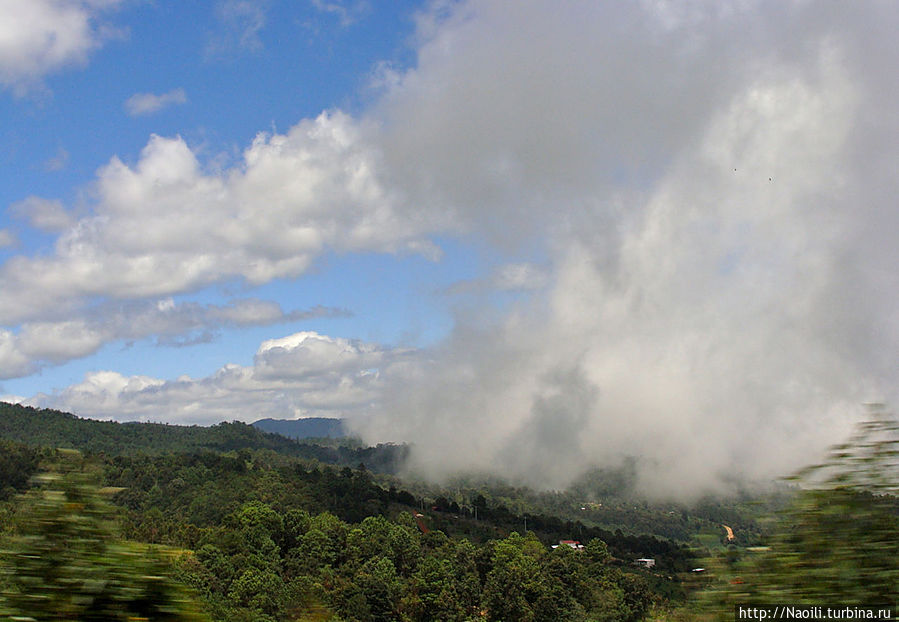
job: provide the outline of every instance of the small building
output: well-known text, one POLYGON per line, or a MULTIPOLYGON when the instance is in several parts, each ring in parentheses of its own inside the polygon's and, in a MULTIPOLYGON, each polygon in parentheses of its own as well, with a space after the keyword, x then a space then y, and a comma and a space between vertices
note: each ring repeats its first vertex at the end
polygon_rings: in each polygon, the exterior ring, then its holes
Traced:
POLYGON ((560 540, 558 545, 552 545, 551 549, 555 549, 561 546, 566 546, 566 545, 575 550, 580 551, 584 550, 585 547, 579 541, 569 540, 560 540))
POLYGON ((655 558, 640 558, 635 560, 635 563, 642 566, 646 568, 651 568, 655 566, 655 558))

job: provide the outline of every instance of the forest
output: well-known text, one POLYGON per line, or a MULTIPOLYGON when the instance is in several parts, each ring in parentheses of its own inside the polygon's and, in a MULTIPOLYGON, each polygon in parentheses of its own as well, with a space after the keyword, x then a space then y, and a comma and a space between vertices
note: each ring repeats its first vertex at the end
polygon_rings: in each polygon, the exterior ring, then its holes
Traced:
POLYGON ((460 481, 447 488, 398 476, 407 446, 362 447, 357 441, 295 441, 234 422, 205 428, 89 421, 64 413, 0 403, 0 615, 3 619, 168 620, 488 621, 730 619, 735 603, 815 602, 836 597, 858 604, 896 604, 899 575, 899 509, 896 499, 896 426, 880 412, 826 463, 810 469, 776 493, 727 499, 704 499, 690 506, 654 503, 640 498, 627 486, 627 472, 595 472, 567 491, 534 491, 499 482, 460 481))

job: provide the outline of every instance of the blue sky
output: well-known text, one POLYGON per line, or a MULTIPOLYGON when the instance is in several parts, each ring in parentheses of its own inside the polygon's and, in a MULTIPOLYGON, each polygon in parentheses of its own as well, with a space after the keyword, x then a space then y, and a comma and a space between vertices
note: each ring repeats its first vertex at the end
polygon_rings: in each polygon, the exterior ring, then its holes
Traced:
MULTIPOLYGON (((3 121, 0 202, 9 208, 34 195, 61 201, 70 212, 88 208, 96 171, 115 156, 132 165, 151 134, 183 137, 205 165, 229 167, 259 132, 277 132, 334 107, 351 113, 361 111, 377 97, 379 75, 386 69, 401 71, 415 60, 415 24, 422 3, 234 2, 212 3, 115 3, 103 10, 80 4, 95 38, 83 61, 22 76, 8 84, 0 103, 3 121), (135 112, 128 107, 129 99, 142 93, 161 97, 158 109, 135 112)), ((277 302, 286 310, 322 306, 340 311, 331 317, 279 322, 275 326, 224 328, 191 347, 160 347, 153 339, 111 340, 94 353, 57 364, 41 364, 38 373, 2 381, 7 394, 29 396, 75 384, 88 372, 102 368, 165 377, 209 375, 225 362, 249 364, 260 341, 302 329, 375 342, 419 346, 433 343, 448 334, 452 322, 445 290, 456 281, 477 278, 496 258, 464 241, 448 238, 440 241, 441 261, 415 254, 323 253, 303 278, 278 278, 255 288, 239 282, 222 282, 176 296, 180 300, 219 304, 231 297, 249 294, 277 302)), ((55 235, 35 230, 5 209, 0 227, 17 236, 0 257, 51 253, 55 235)))
POLYGON ((893 41, 899 22, 896 3, 684 2, 260 0, 169 2, 142 0, 0 0, 0 399, 112 419, 208 424, 224 420, 313 416, 345 416, 367 440, 411 440, 417 472, 436 476, 474 467, 545 486, 561 486, 589 466, 652 450, 640 479, 647 490, 719 488, 734 469, 758 476, 784 473, 844 434, 865 400, 896 401, 899 341, 897 166, 899 162, 899 53, 893 41))

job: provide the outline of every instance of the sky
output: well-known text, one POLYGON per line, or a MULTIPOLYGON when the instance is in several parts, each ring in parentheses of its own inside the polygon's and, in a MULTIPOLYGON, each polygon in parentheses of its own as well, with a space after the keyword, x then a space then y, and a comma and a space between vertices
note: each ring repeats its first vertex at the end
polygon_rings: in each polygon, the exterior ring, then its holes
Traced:
POLYGON ((611 466, 638 455, 640 486, 650 494, 690 494, 726 488, 735 477, 768 478, 800 466, 843 437, 871 401, 896 402, 899 342, 899 211, 895 204, 899 158, 899 10, 893 2, 718 1, 604 3, 519 1, 218 0, 206 3, 141 0, 0 0, 0 399, 100 418, 193 424, 316 416, 343 417, 368 441, 410 441, 414 474, 440 479, 465 471, 490 472, 540 487, 561 488, 592 466, 611 466))

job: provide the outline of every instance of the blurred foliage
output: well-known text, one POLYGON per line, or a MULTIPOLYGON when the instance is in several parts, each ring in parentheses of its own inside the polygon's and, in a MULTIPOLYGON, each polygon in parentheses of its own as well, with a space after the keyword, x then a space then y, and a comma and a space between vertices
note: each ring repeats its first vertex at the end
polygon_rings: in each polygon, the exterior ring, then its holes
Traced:
POLYGON ((77 452, 62 452, 54 469, 39 476, 39 485, 25 494, 17 508, 14 531, 0 543, 0 615, 18 620, 204 620, 195 604, 178 584, 166 576, 172 567, 161 555, 145 546, 127 542, 115 537, 114 508, 102 498, 97 482, 97 475, 77 452))
POLYGON ((857 432, 848 442, 834 447, 823 463, 806 468, 789 480, 800 488, 794 502, 780 514, 777 526, 766 547, 744 552, 734 548, 718 561, 716 570, 720 581, 706 596, 712 610, 723 604, 719 619, 732 619, 732 604, 802 603, 806 604, 839 603, 865 605, 886 604, 899 605, 899 485, 899 423, 880 405, 872 405, 867 421, 859 424, 857 432))

